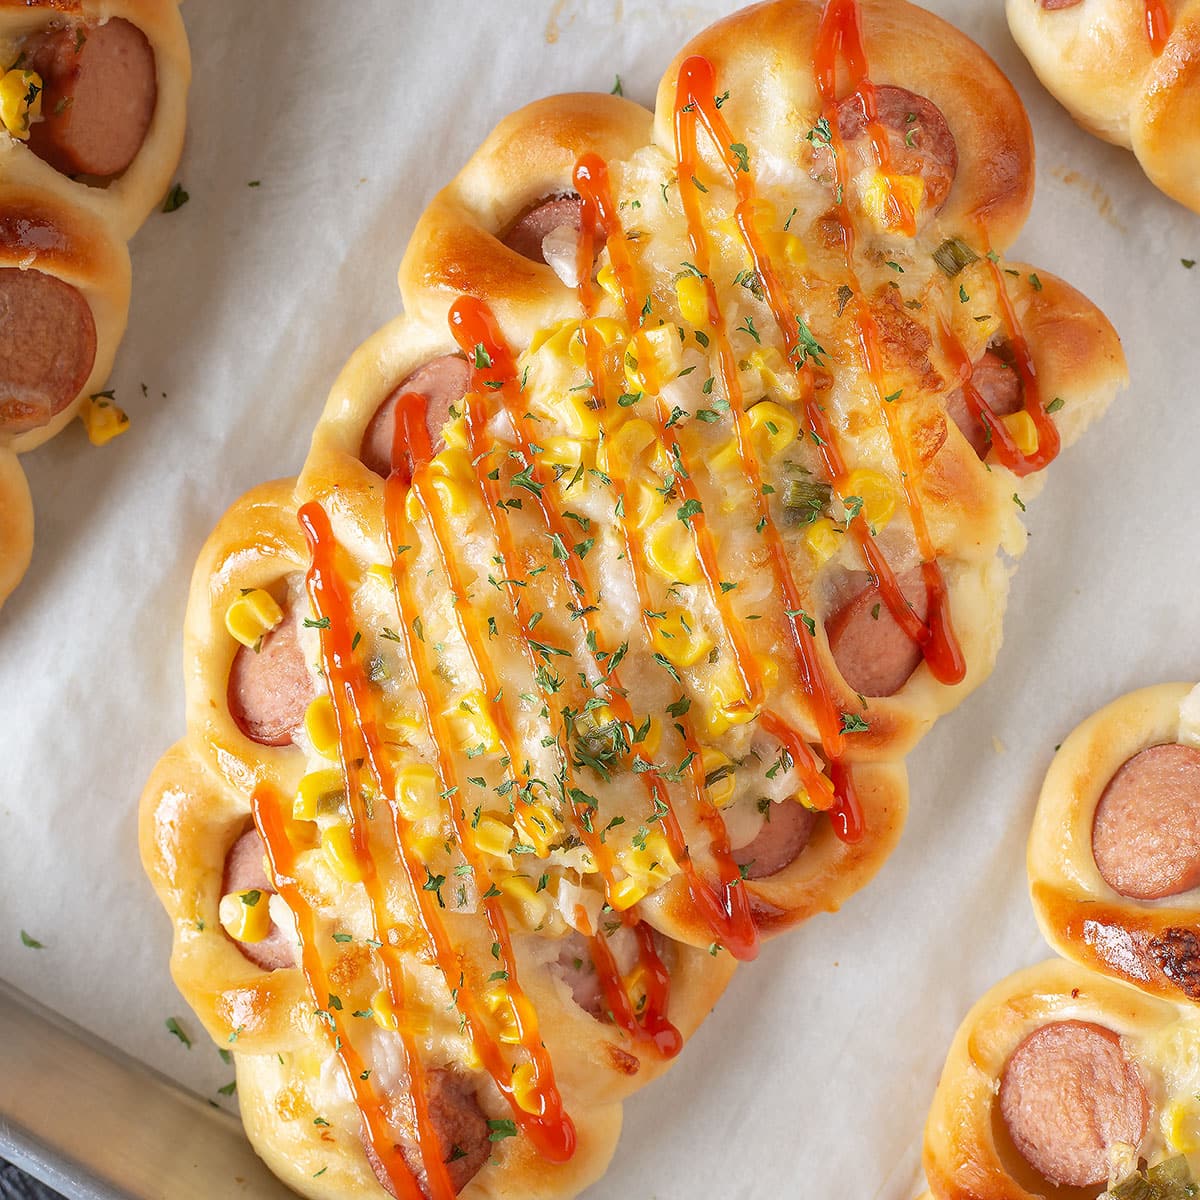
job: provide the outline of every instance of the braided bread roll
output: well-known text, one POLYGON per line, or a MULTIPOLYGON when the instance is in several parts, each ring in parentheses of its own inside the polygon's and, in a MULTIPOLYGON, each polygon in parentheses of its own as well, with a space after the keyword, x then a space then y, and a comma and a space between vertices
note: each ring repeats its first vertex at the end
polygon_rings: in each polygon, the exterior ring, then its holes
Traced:
POLYGON ((999 258, 1029 210, 1033 146, 1019 99, 988 58, 953 28, 901 0, 779 0, 748 9, 698 36, 666 73, 656 116, 619 97, 555 96, 507 117, 420 219, 399 271, 404 312, 360 347, 334 385, 300 477, 261 486, 232 507, 205 546, 194 577, 185 630, 188 736, 160 762, 141 803, 142 860, 174 923, 173 975, 212 1035, 235 1053, 247 1131, 270 1166, 305 1196, 570 1197, 600 1175, 614 1147, 623 1096, 661 1072, 763 937, 841 903, 880 868, 904 824, 906 750, 991 671, 1010 572, 999 558, 1025 542, 1014 494, 1036 491, 1039 471, 1102 410, 1125 378, 1120 344, 1104 316, 1065 283, 999 258), (833 80, 839 56, 860 72, 842 89, 833 80))
POLYGON ((1200 4, 1194 0, 1006 0, 1011 32, 1045 86, 1083 127, 1107 141, 1131 149, 1154 186, 1186 206, 1200 213, 1200 4))
POLYGON ((125 416, 100 393, 127 323, 131 269, 125 244, 166 191, 182 149, 190 65, 186 36, 175 0, 81 0, 71 3, 0 0, 0 518, 0 605, 27 569, 32 550, 33 515, 28 486, 16 457, 48 440, 86 408, 92 440, 106 440, 124 427, 125 416))

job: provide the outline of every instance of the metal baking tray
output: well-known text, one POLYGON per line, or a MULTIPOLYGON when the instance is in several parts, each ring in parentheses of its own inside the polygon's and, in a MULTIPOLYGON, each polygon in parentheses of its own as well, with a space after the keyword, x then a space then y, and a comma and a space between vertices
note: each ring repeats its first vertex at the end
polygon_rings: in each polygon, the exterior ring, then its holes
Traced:
POLYGON ((246 1140, 238 1119, 185 1092, 176 1085, 67 1022, 49 1015, 0 981, 0 1155, 73 1200, 208 1200, 244 1197, 256 1200, 295 1200, 295 1196, 268 1172, 246 1140))

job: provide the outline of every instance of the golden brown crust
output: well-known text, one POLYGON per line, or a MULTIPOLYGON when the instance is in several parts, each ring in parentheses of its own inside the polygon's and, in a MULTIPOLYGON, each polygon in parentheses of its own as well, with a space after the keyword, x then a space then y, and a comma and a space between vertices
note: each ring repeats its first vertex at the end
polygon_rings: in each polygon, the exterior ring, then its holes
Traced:
MULTIPOLYGON (((92 368, 75 398, 44 424, 17 433, 0 431, 0 452, 25 453, 51 438, 78 415, 87 397, 102 390, 125 328, 130 292, 130 260, 125 244, 166 192, 182 149, 190 71, 188 42, 175 0, 80 0, 72 3, 30 5, 23 0, 0 0, 0 68, 8 68, 8 51, 58 17, 92 23, 123 17, 141 28, 153 48, 157 67, 157 103, 145 140, 128 169, 103 187, 68 178, 34 155, 27 145, 0 127, 0 265, 43 271, 77 288, 90 309, 96 329, 96 351, 92 368)), ((11 535, 12 548, 0 545, 0 605, 20 580, 29 559, 33 515, 26 504, 18 516, 23 525, 11 535)))
POLYGON ((1200 947, 1194 936, 1200 907, 1194 891, 1158 902, 1140 902, 1118 894, 1103 878, 1093 855, 1092 834, 1097 806, 1109 782, 1124 763, 1147 747, 1190 740, 1180 708, 1192 690, 1191 684, 1165 684, 1136 691, 1118 699, 1085 721, 1062 743, 1043 785, 1029 842, 1028 865, 1034 908, 1043 932, 1053 949, 1071 959, 1175 1002, 1200 1001, 1200 947))
MULTIPOLYGON (((567 836, 534 853, 547 870, 531 902, 500 902, 513 921, 515 961, 584 1147, 571 1169, 547 1168, 523 1138, 508 1139, 463 1196, 567 1198, 595 1177, 611 1152, 620 1100, 666 1067, 644 1042, 590 1016, 564 965, 610 888, 629 882, 644 895, 628 910, 654 925, 671 978, 669 1016, 686 1040, 721 993, 735 965, 690 901, 683 870, 690 858, 702 882, 715 875, 710 801, 689 790, 681 730, 685 714, 701 753, 700 792, 734 778, 726 818, 749 846, 759 787, 792 804, 806 787, 778 728, 816 744, 819 732, 788 630, 800 615, 841 714, 867 830, 859 843, 840 842, 826 817, 806 850, 772 877, 734 882, 764 937, 840 904, 875 873, 900 835, 908 796, 901 755, 988 674, 998 649, 1009 571, 999 551, 1019 552, 1023 538, 1010 470, 981 458, 947 417, 947 399, 1005 327, 1009 304, 1028 335, 1034 368, 1078 410, 1059 429, 1068 442, 1101 410, 1124 375, 1118 343, 1101 315, 1059 281, 1031 282, 1026 268, 993 274, 983 252, 1010 242, 1028 206, 1032 159, 1027 120, 1010 87, 962 35, 900 0, 863 3, 867 47, 878 81, 919 92, 943 109, 957 143, 959 170, 946 207, 911 240, 880 227, 864 232, 851 265, 830 230, 833 190, 813 177, 812 41, 819 4, 784 0, 745 12, 698 39, 730 86, 726 115, 762 185, 757 220, 812 342, 812 382, 858 487, 880 489, 879 550, 899 576, 920 562, 898 461, 909 462, 965 660, 962 682, 940 683, 924 665, 889 698, 860 698, 839 675, 825 627, 867 575, 863 552, 845 536, 858 496, 828 497, 818 524, 770 507, 803 608, 790 614, 751 520, 747 461, 718 406, 724 391, 776 404, 784 446, 750 450, 773 485, 823 470, 808 436, 797 377, 730 218, 733 190, 715 168, 702 189, 711 211, 711 277, 736 333, 735 367, 717 385, 711 336, 683 312, 689 248, 669 121, 675 66, 661 89, 655 142, 650 113, 617 98, 569 96, 539 102, 507 117, 421 218, 399 273, 406 312, 359 348, 335 384, 299 480, 264 485, 229 510, 204 548, 194 576, 185 633, 189 736, 161 764, 142 801, 145 864, 175 924, 174 975, 218 1041, 234 1039, 247 1126, 265 1158, 306 1196, 378 1195, 349 1097, 339 1094, 324 1024, 294 967, 267 974, 239 954, 216 922, 224 856, 246 827, 252 789, 269 783, 290 803, 303 776, 332 766, 306 729, 291 746, 259 746, 240 732, 226 702, 234 650, 225 615, 246 589, 263 588, 307 620, 299 638, 318 697, 329 685, 301 576, 309 562, 295 510, 313 501, 329 516, 363 662, 382 665, 368 704, 378 711, 394 767, 429 771, 436 749, 420 712, 436 701, 447 720, 490 706, 460 694, 486 680, 485 657, 501 665, 493 708, 519 728, 520 747, 564 793, 550 817, 594 833, 564 802, 572 782, 598 793, 619 877, 610 884, 581 837, 567 836), (515 376, 543 446, 527 449, 480 382, 460 407, 488 410, 489 467, 468 450, 467 422, 453 410, 425 480, 437 495, 442 529, 418 488, 404 498, 409 524, 398 547, 384 519, 384 481, 359 459, 378 408, 419 367, 456 350, 446 312, 460 293, 487 302, 516 357, 515 376), (642 288, 629 312, 618 299, 612 245, 600 247, 596 322, 609 379, 587 380, 572 262, 533 263, 502 244, 511 224, 540 200, 567 192, 581 151, 606 158, 642 288), (674 428, 702 503, 763 684, 755 713, 730 685, 732 634, 695 578, 689 516, 672 481, 630 473, 645 542, 665 545, 636 569, 614 523, 611 469, 623 430, 650 430, 647 459, 674 428), (560 713, 616 670, 616 645, 624 656, 607 704, 622 696, 647 722, 643 748, 596 767, 594 748, 560 713), (567 472, 499 505, 485 493, 521 455, 545 454, 567 472), (632 324, 656 333, 675 413, 656 417, 632 324), (644 776, 655 775, 676 809, 685 854, 646 848, 666 814, 644 776), (931 254, 951 234, 975 245, 980 259, 949 282, 931 254), (538 500, 570 514, 590 539, 568 548, 538 500), (879 332, 881 363, 862 361, 864 312, 879 332), (436 666, 415 686, 416 642, 434 646, 436 666), (465 609, 491 620, 491 634, 467 632, 465 609), (407 612, 396 603, 394 574, 412 586, 407 612), (536 606, 541 651, 519 617, 536 606), (749 73, 755 55, 772 63, 766 85, 749 73), (332 1132, 312 1119, 341 1104, 332 1132), (702 647, 690 656, 678 650, 684 634, 702 647), (660 636, 671 608, 675 643, 660 636)), ((420 893, 390 861, 382 922, 399 937, 419 1012, 430 1015, 421 1058, 467 1072, 490 1116, 508 1114, 454 1019, 448 974, 433 971, 416 929, 420 893)), ((367 898, 322 858, 325 813, 294 821, 298 878, 324 922, 367 928, 367 898)), ((347 1005, 361 1006, 352 1036, 378 1050, 365 1006, 379 966, 360 943, 323 947, 347 1005)), ((505 795, 515 758, 496 737, 450 750, 468 783, 505 795)), ((465 887, 444 918, 462 962, 494 968, 494 943, 465 887)), ((422 863, 441 900, 437 855, 452 852, 442 803, 422 863)), ((497 853, 496 879, 511 886, 530 846, 497 853)), ((376 835, 382 809, 360 822, 376 835)), ((481 373, 489 355, 468 353, 481 373)))
POLYGON ((1200 5, 1193 0, 1166 0, 1165 7, 1173 29, 1161 53, 1156 53, 1148 34, 1144 0, 1095 0, 1070 8, 1047 10, 1039 0, 1006 0, 1011 31, 1044 85, 1083 127, 1107 141, 1132 149, 1153 183, 1182 204, 1200 212, 1200 107, 1197 84, 1200 67, 1200 5))
POLYGON ((1162 1079, 1176 1054, 1193 1039, 1175 1006, 1067 962, 1053 960, 1017 973, 996 986, 975 1005, 956 1034, 935 1095, 925 1131, 924 1168, 936 1200, 1038 1200, 1060 1193, 1037 1175, 1016 1150, 997 1111, 997 1092, 1008 1059, 1027 1035, 1045 1024, 1060 1021, 1093 1022, 1120 1035, 1126 1055, 1138 1066, 1152 1099, 1152 1127, 1166 1105, 1162 1079))

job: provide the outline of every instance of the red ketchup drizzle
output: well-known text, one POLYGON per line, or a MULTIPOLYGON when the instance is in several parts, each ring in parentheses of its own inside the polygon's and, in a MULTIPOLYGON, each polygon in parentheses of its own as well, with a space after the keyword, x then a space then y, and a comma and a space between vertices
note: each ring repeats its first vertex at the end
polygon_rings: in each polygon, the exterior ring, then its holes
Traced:
POLYGON ((1172 21, 1166 0, 1144 0, 1146 28, 1148 37, 1154 54, 1158 56, 1162 54, 1172 33, 1172 21))
MULTIPOLYGON (((310 501, 300 508, 299 518, 309 544, 312 559, 307 581, 310 601, 319 621, 323 664, 339 732, 339 749, 347 775, 352 805, 362 806, 357 782, 360 757, 389 805, 400 860, 416 902, 429 947, 450 988, 456 988, 456 998, 484 1066, 509 1104, 516 1123, 544 1158, 558 1163, 571 1159, 575 1148, 575 1128, 563 1109, 546 1050, 538 1033, 536 1015, 519 985, 511 942, 502 910, 491 902, 484 902, 494 940, 500 947, 499 961, 509 975, 509 991, 522 1047, 535 1065, 538 1112, 529 1114, 518 1102, 512 1080, 512 1070, 491 1033, 476 997, 469 987, 456 987, 463 964, 438 913, 438 899, 424 887, 428 875, 415 847, 411 826, 395 802, 397 779, 374 720, 372 692, 362 666, 353 651, 354 622, 349 595, 337 567, 338 548, 328 516, 320 505, 310 501)), ((352 832, 353 843, 368 876, 373 866, 367 850, 367 824, 357 807, 352 832)), ((473 846, 457 805, 449 804, 459 843, 479 882, 482 873, 472 857, 473 846)), ((390 518, 397 501, 402 512, 404 485, 399 471, 389 479, 385 502, 390 518)), ((431 689, 414 661, 421 699, 428 705, 431 689)), ((399 590, 404 585, 396 563, 392 573, 399 590)), ((450 742, 438 742, 440 766, 450 742)), ((406 637, 406 648, 413 663, 412 638, 406 637)))
MULTIPOLYGON (((914 534, 922 559, 922 574, 928 598, 929 624, 921 623, 905 599, 894 574, 880 556, 867 555, 882 596, 894 618, 921 649, 935 679, 945 684, 958 684, 965 676, 966 664, 951 623, 948 591, 931 539, 917 485, 917 472, 911 449, 902 433, 896 429, 890 407, 884 400, 879 329, 861 291, 854 267, 855 231, 847 199, 847 163, 838 128, 837 68, 840 60, 845 66, 852 95, 858 96, 873 131, 872 140, 881 172, 888 173, 887 139, 875 121, 875 95, 863 42, 858 0, 828 0, 821 16, 814 61, 816 80, 829 129, 841 200, 835 207, 842 234, 847 271, 851 279, 860 343, 880 414, 899 465, 914 534)), ((915 233, 915 224, 904 232, 915 233)))
MULTIPOLYGON (((258 786, 251 798, 253 820, 265 847, 272 885, 287 905, 294 918, 301 949, 301 967, 316 1009, 324 1015, 320 1023, 339 1061, 374 1150, 400 1200, 424 1200, 422 1192, 393 1135, 363 1061, 351 1041, 340 1011, 333 1006, 322 1007, 335 990, 316 946, 315 916, 296 880, 295 853, 284 814, 284 800, 274 787, 265 783, 258 786)), ((407 1065, 413 1084, 412 1091, 420 1149, 429 1182, 431 1200, 455 1200, 456 1194, 444 1164, 449 1152, 441 1146, 429 1119, 426 1077, 410 1033, 403 1033, 402 1040, 407 1065)))
MULTIPOLYGON (((654 788, 654 797, 669 808, 663 823, 674 856, 683 868, 691 897, 718 942, 743 962, 757 956, 758 934, 747 893, 732 853, 726 826, 708 796, 700 746, 689 714, 678 717, 686 749, 693 756, 689 773, 693 803, 709 834, 718 876, 718 887, 701 878, 686 847, 681 828, 660 780, 648 773, 642 778, 654 788)), ((612 202, 606 165, 594 153, 581 157, 574 170, 574 182, 583 202, 583 223, 579 249, 581 268, 578 289, 582 309, 588 319, 595 315, 597 299, 590 265, 594 260, 594 230, 602 229, 609 244, 615 270, 631 280, 633 263, 620 255, 625 240, 612 202)), ((654 610, 645 573, 645 552, 642 534, 627 518, 630 508, 626 481, 611 462, 609 473, 618 501, 616 522, 638 591, 640 619, 647 639, 653 646, 656 631, 648 614, 654 610)), ((612 436, 611 413, 605 401, 603 357, 595 339, 584 329, 584 342, 592 394, 605 438, 612 436)))
MULTIPOLYGON (((564 517, 550 503, 551 484, 531 449, 520 410, 515 359, 490 310, 480 299, 459 296, 449 313, 451 332, 473 365, 473 394, 467 397, 466 422, 474 460, 487 452, 482 398, 489 392, 498 392, 533 470, 538 508, 547 529, 569 545, 564 517), (480 366, 479 346, 490 366, 480 366)), ((677 1054, 683 1041, 666 1018, 670 987, 648 996, 639 1020, 623 982, 611 972, 606 976, 602 952, 595 958, 602 937, 593 938, 593 956, 607 991, 621 990, 625 1003, 609 1004, 616 1020, 633 1036, 650 1038, 662 1053, 677 1054)), ((513 575, 509 567, 518 561, 507 513, 498 501, 494 484, 482 470, 476 473, 508 578, 513 575)), ((605 875, 607 887, 612 883, 612 852, 585 822, 585 812, 575 803, 571 808, 580 836, 605 875)), ((615 671, 609 671, 610 705, 621 720, 629 722, 633 714, 619 686, 615 671)), ((514 597, 514 612, 529 661, 536 665, 529 625, 514 597)), ((572 571, 567 560, 567 577, 579 597, 589 592, 585 578, 572 571)), ((666 975, 656 954, 649 962, 642 954, 648 977, 666 975)), ((621 919, 632 926, 636 919, 627 911, 621 919)), ((664 828, 675 818, 668 805, 664 828)), ((582 618, 585 630, 594 629, 586 614, 582 618)), ((684 845, 682 863, 689 862, 684 845)), ((424 419, 410 419, 415 426, 424 419)))

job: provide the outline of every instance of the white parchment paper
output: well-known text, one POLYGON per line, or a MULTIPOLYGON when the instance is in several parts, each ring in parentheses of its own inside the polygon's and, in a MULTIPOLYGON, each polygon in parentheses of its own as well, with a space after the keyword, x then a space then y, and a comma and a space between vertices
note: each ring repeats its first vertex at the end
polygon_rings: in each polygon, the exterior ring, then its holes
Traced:
MULTIPOLYGON (((393 276, 416 216, 500 117, 527 101, 558 90, 608 90, 619 72, 627 94, 648 104, 669 58, 690 34, 737 4, 628 0, 188 0, 184 7, 196 61, 189 142, 179 176, 192 198, 179 212, 154 215, 134 242, 134 307, 112 381, 133 430, 103 450, 90 447, 78 425, 27 459, 39 522, 33 569, 0 615, 0 977, 209 1098, 232 1077, 167 977, 168 925, 137 862, 136 802, 154 760, 183 730, 180 626, 193 560, 223 508, 253 483, 297 471, 330 383, 353 348, 399 308, 393 276), (164 1028, 170 1016, 196 1039, 190 1050, 164 1028), (22 928, 46 948, 23 947, 22 928)), ((1040 87, 1009 37, 998 0, 928 0, 982 43, 1016 82, 1031 112, 1039 150, 1038 201, 1015 253, 1074 282, 1104 307, 1124 336, 1134 382, 1105 420, 1055 466, 1027 521, 1033 538, 1012 592, 1005 649, 990 684, 940 725, 911 758, 912 812, 902 846, 873 885, 844 909, 770 945, 732 988, 668 1078, 630 1101, 618 1159, 588 1200, 663 1200, 811 1196, 912 1200, 918 1189, 920 1131, 949 1039, 969 1004, 1002 975, 1045 956, 1027 900, 1023 848, 1038 786, 1057 742, 1086 714, 1122 691, 1159 680, 1200 678, 1197 511, 1200 506, 1200 266, 1199 219, 1157 194, 1128 155, 1084 136, 1040 87)))

